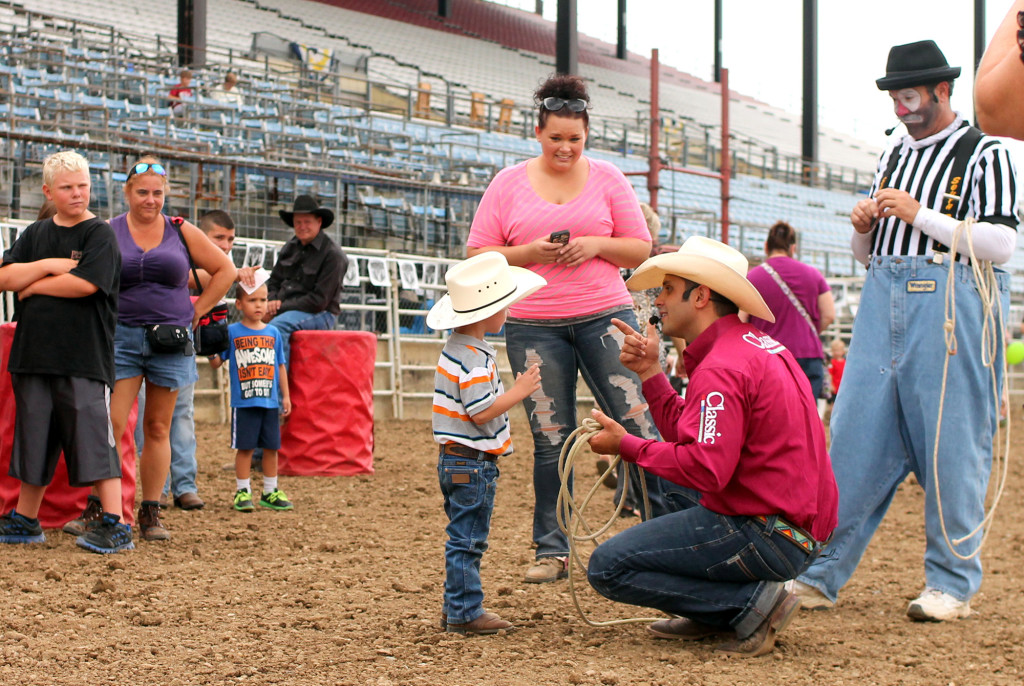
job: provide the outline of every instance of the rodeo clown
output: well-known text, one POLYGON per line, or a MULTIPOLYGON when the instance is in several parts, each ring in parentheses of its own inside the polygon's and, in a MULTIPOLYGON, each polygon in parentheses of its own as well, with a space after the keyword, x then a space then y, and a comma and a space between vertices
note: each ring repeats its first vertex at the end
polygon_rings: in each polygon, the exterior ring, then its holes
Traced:
POLYGON ((892 138, 880 159, 869 197, 860 200, 851 213, 853 253, 867 268, 842 386, 831 418, 832 450, 841 497, 840 523, 831 546, 795 585, 805 608, 830 608, 856 568, 900 484, 912 471, 924 490, 925 588, 905 611, 915 621, 948 621, 966 617, 983 578, 980 551, 1002 375, 1002 345, 991 354, 983 348, 984 331, 1002 332, 995 322, 1005 321, 1009 303, 1009 273, 985 267, 1008 262, 1016 246, 1019 196, 1015 170, 1005 145, 973 128, 950 104, 953 83, 962 70, 950 66, 938 46, 930 39, 891 48, 884 77, 875 80, 878 89, 887 93, 906 134, 892 138), (947 362, 947 325, 957 341, 947 362), (992 276, 988 285, 978 280, 976 269, 992 276), (957 239, 955 265, 949 252, 957 239))
POLYGON ((590 447, 600 454, 615 454, 668 481, 664 495, 671 512, 632 527, 600 545, 590 558, 588 576, 591 586, 611 600, 657 608, 675 617, 653 623, 648 629, 659 638, 694 640, 719 634, 732 635, 715 650, 731 655, 756 656, 771 652, 777 636, 795 615, 801 601, 783 585, 807 568, 830 535, 837 521, 837 489, 826 447, 825 435, 808 381, 792 354, 775 340, 738 318, 739 309, 772 322, 772 313, 747 277, 748 260, 735 249, 705 237, 690 237, 677 252, 659 255, 644 262, 627 282, 629 289, 663 288, 655 302, 665 334, 687 339, 684 359, 690 381, 685 402, 674 391, 658 363, 658 335, 652 324, 645 337, 622 322, 613 320, 626 336, 619 360, 638 375, 663 441, 639 439, 596 409, 593 414, 603 429, 590 440, 590 447))

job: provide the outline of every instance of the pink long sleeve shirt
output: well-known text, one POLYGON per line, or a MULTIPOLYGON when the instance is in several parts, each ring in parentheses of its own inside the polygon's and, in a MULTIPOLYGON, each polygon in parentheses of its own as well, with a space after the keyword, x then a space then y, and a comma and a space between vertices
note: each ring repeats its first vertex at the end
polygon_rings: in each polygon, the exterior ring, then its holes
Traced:
POLYGON ((764 333, 733 315, 719 319, 686 347, 684 358, 690 381, 686 401, 677 396, 662 373, 644 382, 643 391, 664 441, 646 440, 626 434, 620 447, 622 458, 674 483, 697 490, 702 494, 701 505, 719 514, 753 516, 778 514, 810 533, 818 541, 826 541, 837 523, 838 492, 825 442, 824 430, 806 378, 789 351, 764 333))
MULTIPOLYGON (((569 230, 571 239, 582 236, 628 237, 651 241, 636 195, 625 176, 611 163, 585 158, 580 163, 589 163, 589 175, 583 190, 573 200, 561 205, 548 202, 537 195, 528 179, 525 162, 504 169, 495 176, 484 195, 474 218, 467 244, 471 248, 525 245, 559 230, 569 230)), ((511 317, 527 319, 567 319, 599 313, 617 306, 632 306, 632 299, 624 284, 617 266, 599 256, 575 267, 553 264, 527 264, 522 266, 546 278, 548 286, 509 307, 511 317)))

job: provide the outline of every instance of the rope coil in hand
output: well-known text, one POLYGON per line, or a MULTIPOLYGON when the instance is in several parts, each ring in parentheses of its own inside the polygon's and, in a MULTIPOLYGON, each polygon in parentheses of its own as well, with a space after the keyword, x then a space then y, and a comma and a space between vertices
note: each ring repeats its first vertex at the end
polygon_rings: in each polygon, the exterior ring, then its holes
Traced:
MULTIPOLYGON (((979 555, 991 529, 989 527, 1003 493, 1008 474, 1010 442, 1010 418, 1008 413, 1002 458, 994 451, 993 460, 1002 463, 997 473, 995 490, 991 505, 981 522, 972 532, 954 540, 950 539, 944 517, 938 471, 938 455, 949 362, 951 357, 957 354, 955 274, 958 243, 965 239, 975 285, 983 308, 983 322, 981 343, 982 364, 990 369, 991 385, 994 405, 997 409, 1001 404, 995 360, 1000 346, 1005 347, 1005 325, 999 300, 999 291, 992 262, 988 260, 980 260, 975 256, 972 233, 975 219, 969 218, 961 222, 954 232, 949 254, 950 262, 946 284, 944 333, 946 348, 932 461, 932 468, 938 513, 944 539, 951 553, 960 560, 968 560, 979 555), (961 554, 953 547, 975 536, 980 531, 984 531, 976 548, 968 555, 961 554)), ((1007 365, 1004 353, 1002 360, 1003 384, 1008 382, 1007 365)))
POLYGON ((586 576, 586 566, 579 555, 577 544, 588 542, 596 544, 599 538, 611 529, 623 508, 629 492, 629 469, 636 469, 639 473, 645 513, 650 513, 650 504, 642 469, 636 465, 626 464, 622 494, 610 519, 596 530, 589 523, 585 514, 591 500, 601 487, 605 477, 613 473, 622 459, 616 454, 610 461, 610 465, 577 505, 569 486, 575 463, 582 449, 592 437, 602 430, 601 424, 591 418, 586 418, 570 435, 564 443, 559 456, 558 469, 560 484, 556 507, 556 516, 560 530, 566 535, 569 543, 568 580, 569 590, 575 607, 583 621, 591 626, 599 627, 635 623, 647 623, 661 620, 665 617, 623 619, 600 621, 591 620, 582 609, 577 596, 573 569, 578 567, 586 576))

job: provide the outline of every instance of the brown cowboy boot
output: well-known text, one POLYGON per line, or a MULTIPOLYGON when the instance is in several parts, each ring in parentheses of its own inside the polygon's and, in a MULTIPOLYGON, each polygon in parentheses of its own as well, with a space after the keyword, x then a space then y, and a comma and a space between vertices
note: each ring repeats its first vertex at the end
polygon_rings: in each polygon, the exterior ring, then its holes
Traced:
POLYGON ((162 524, 160 517, 160 506, 159 502, 153 501, 143 501, 140 506, 138 513, 137 522, 138 528, 143 539, 152 541, 157 540, 166 540, 170 538, 170 533, 162 524))

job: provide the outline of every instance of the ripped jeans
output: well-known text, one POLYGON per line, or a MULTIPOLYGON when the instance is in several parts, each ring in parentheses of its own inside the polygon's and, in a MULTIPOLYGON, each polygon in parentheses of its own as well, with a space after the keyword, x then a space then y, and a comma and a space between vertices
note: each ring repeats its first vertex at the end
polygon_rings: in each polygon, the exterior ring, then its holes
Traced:
MULTIPOLYGON (((623 336, 610 320, 617 318, 636 328, 636 316, 629 305, 601 313, 584 321, 560 322, 553 326, 509 320, 505 328, 508 358, 515 374, 521 373, 534 363, 540 364, 541 389, 524 400, 534 440, 534 480, 535 502, 533 532, 537 558, 568 555, 568 539, 558 528, 556 506, 559 489, 558 460, 563 444, 578 425, 576 397, 578 373, 582 375, 601 410, 624 426, 629 433, 643 438, 660 439, 641 389, 639 378, 618 361, 623 336)), ((661 479, 647 473, 646 480, 653 517, 665 513, 661 503, 661 479)), ((632 488, 643 509, 638 482, 630 468, 632 488)))

